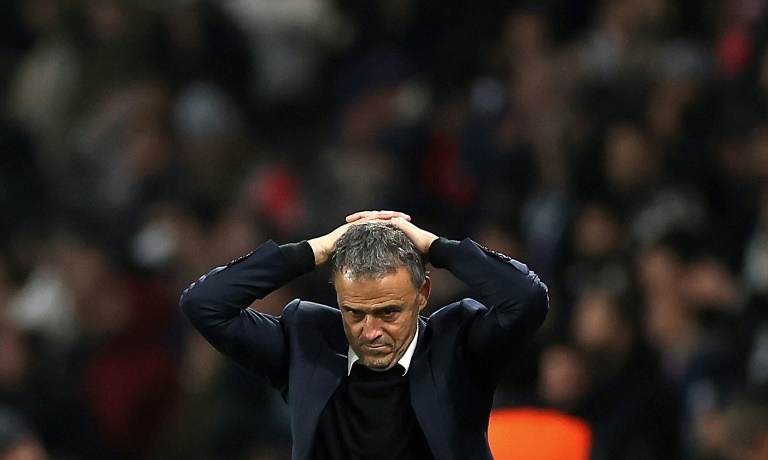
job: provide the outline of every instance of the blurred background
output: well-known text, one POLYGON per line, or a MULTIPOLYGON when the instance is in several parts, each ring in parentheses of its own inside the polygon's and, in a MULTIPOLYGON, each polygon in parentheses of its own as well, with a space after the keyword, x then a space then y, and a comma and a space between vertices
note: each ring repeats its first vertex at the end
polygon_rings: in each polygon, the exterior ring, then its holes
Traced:
MULTIPOLYGON (((224 361, 181 317, 176 303, 182 290, 204 272, 248 252, 270 237, 280 244, 320 235, 342 223, 344 215, 363 208, 407 211, 418 225, 453 239, 469 238, 528 263, 550 287, 551 314, 532 347, 509 371, 497 393, 496 407, 534 406, 554 409, 586 420, 592 429, 592 459, 767 459, 768 455, 768 90, 767 5, 763 0, 537 0, 168 0, 2 0, 0 8, 0 459, 288 459, 291 444, 286 406, 267 384, 224 361)), ((275 314, 293 297, 336 303, 322 269, 269 296, 255 308, 275 314)), ((433 270, 432 309, 465 295, 464 288, 445 272, 433 270)))

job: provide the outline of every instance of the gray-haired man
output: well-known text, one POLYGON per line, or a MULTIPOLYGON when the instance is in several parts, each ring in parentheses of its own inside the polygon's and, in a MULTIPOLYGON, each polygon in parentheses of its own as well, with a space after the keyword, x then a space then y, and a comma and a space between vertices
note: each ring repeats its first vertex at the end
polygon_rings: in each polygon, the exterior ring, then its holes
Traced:
POLYGON ((546 286, 524 264, 487 249, 468 239, 461 242, 441 238, 412 224, 408 215, 396 212, 367 211, 348 215, 346 224, 323 236, 298 243, 280 245, 268 241, 254 252, 201 278, 186 290, 181 299, 182 308, 203 336, 230 359, 265 377, 281 391, 291 410, 294 459, 491 459, 486 433, 495 388, 505 368, 541 325, 549 308, 546 286), (272 317, 248 308, 251 303, 331 259, 333 263, 333 277, 339 309, 297 299, 287 305, 280 317, 272 317), (473 290, 473 297, 441 308, 425 320, 418 314, 427 304, 431 286, 423 262, 426 256, 435 268, 445 268, 473 290))

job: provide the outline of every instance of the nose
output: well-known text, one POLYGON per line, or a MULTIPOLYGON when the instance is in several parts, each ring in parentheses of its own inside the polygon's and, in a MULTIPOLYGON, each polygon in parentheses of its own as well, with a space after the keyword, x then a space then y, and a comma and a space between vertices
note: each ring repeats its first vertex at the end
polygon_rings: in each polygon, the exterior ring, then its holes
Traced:
POLYGON ((364 320, 363 327, 363 335, 368 343, 373 342, 378 339, 382 335, 382 331, 377 318, 372 315, 367 315, 364 320))

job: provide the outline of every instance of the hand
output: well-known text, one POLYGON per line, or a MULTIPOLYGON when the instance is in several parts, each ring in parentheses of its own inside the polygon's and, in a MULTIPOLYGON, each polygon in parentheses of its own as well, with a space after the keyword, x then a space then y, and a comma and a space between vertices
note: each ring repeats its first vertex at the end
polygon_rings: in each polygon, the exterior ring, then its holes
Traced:
POLYGON ((411 218, 406 214, 394 211, 362 211, 350 215, 345 218, 347 223, 338 227, 326 235, 308 240, 309 243, 314 253, 316 266, 323 265, 330 257, 335 243, 347 230, 352 225, 375 220, 382 221, 396 219, 401 219, 407 222, 411 218))
POLYGON ((355 222, 359 223, 371 220, 390 220, 396 218, 403 218, 410 222, 411 218, 408 214, 396 211, 388 211, 365 211, 357 212, 346 217, 346 222, 350 223, 355 222))
POLYGON ((392 218, 391 221, 395 226, 404 232, 420 253, 424 254, 428 253, 430 246, 438 237, 437 235, 422 229, 411 223, 409 219, 397 216, 392 218))

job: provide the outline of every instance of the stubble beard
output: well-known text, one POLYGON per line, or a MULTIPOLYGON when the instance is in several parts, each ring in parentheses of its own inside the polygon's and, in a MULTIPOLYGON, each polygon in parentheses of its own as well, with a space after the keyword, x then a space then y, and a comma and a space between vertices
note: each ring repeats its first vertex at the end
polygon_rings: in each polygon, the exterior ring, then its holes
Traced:
POLYGON ((366 346, 362 345, 358 354, 363 365, 364 365, 372 370, 379 371, 386 371, 394 365, 396 352, 391 346, 386 348, 385 348, 388 352, 382 355, 378 353, 364 352, 366 346))

